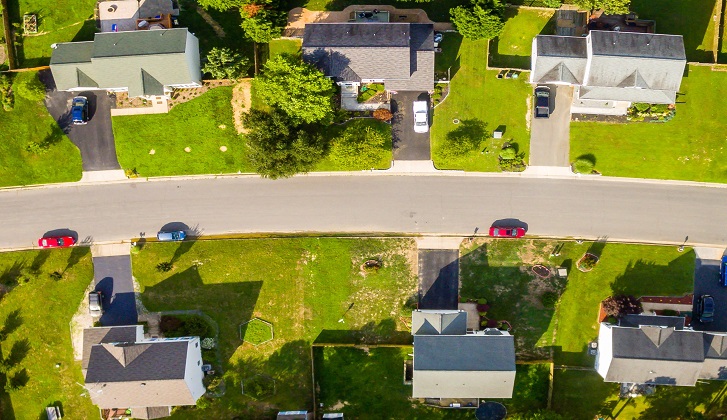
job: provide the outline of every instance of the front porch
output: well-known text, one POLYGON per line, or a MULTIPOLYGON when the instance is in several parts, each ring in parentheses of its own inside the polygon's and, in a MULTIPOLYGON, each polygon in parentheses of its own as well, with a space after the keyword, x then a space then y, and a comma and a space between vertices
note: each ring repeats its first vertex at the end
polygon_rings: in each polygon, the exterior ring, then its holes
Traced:
POLYGON ((381 108, 391 110, 390 102, 391 96, 390 92, 383 87, 383 84, 364 84, 349 82, 341 82, 339 85, 341 89, 341 108, 347 111, 374 111, 381 108), (372 90, 377 90, 377 92, 371 94, 372 90))

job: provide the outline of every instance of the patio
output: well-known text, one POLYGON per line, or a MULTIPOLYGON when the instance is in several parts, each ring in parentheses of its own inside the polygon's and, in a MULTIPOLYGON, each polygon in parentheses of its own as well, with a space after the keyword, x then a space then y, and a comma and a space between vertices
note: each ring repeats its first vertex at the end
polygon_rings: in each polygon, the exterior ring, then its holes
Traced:
POLYGON ((358 100, 360 89, 363 91, 359 86, 352 84, 341 84, 341 108, 348 111, 373 111, 377 109, 384 108, 390 110, 390 93, 387 91, 380 92, 363 102, 359 102, 358 100))
POLYGON ((634 13, 626 15, 608 15, 595 13, 591 18, 588 24, 588 30, 601 30, 627 32, 650 33, 655 33, 655 21, 641 19, 634 13))

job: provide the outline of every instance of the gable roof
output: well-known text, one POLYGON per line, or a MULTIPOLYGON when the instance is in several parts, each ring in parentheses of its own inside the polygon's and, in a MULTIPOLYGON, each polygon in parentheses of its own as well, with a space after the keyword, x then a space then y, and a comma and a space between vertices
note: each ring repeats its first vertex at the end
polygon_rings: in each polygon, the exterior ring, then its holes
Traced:
POLYGON ((79 88, 128 88, 129 96, 152 95, 163 94, 164 86, 201 83, 201 74, 198 41, 185 27, 173 29, 99 33, 95 34, 93 42, 75 42, 54 44, 50 65, 58 90, 67 90, 79 88))
POLYGON ((580 37, 571 37, 563 36, 543 35, 535 38, 533 43, 536 59, 533 66, 532 79, 533 83, 546 83, 559 82, 578 85, 583 82, 587 65, 587 45, 584 39, 580 37))
POLYGON ((450 310, 417 310, 412 313, 412 334, 417 335, 464 335, 467 331, 466 327, 467 315, 466 311, 450 310))
POLYGON ((141 337, 140 330, 144 327, 138 324, 133 326, 102 327, 88 328, 83 330, 82 368, 85 369, 87 368, 92 346, 103 343, 132 343, 141 337))
POLYGON ((595 30, 589 32, 592 54, 596 56, 600 55, 638 58, 676 60, 681 61, 686 59, 683 39, 681 35, 660 34, 614 31, 601 31, 595 30))
POLYGON ((340 81, 360 82, 364 79, 384 80, 387 90, 430 90, 434 82, 434 65, 433 24, 397 23, 315 23, 306 25, 302 44, 304 60, 314 64, 328 76, 340 81))

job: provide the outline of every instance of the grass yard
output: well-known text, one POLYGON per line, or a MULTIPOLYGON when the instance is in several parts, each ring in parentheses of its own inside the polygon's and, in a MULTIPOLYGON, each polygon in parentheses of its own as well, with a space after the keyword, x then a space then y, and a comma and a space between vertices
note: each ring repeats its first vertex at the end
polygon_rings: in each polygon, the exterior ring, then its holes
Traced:
POLYGON ((220 87, 211 90, 196 99, 176 106, 167 114, 123 116, 112 117, 118 159, 124 169, 136 169, 140 176, 163 176, 174 175, 231 173, 252 171, 246 159, 246 152, 243 138, 237 135, 232 120, 231 95, 232 87, 220 87), (228 149, 224 152, 220 150, 223 145, 228 149), (191 148, 190 152, 184 151, 187 147, 191 148))
MULTIPOLYGON (((69 330, 69 323, 93 278, 93 270, 90 251, 88 247, 77 247, 71 249, 0 253, 0 281, 6 286, 16 284, 0 301, 0 321, 3 331, 7 336, 0 341, 0 355, 13 366, 7 376, 24 385, 8 394, 0 390, 0 417, 7 420, 45 418, 44 409, 50 404, 62 406, 64 417, 76 419, 98 419, 98 410, 86 395, 82 395, 84 390, 78 383, 83 383, 80 364, 74 360, 69 330), (64 274, 61 280, 53 280, 49 274, 57 271, 64 274)), ((0 382, 5 385, 5 374, 0 374, 0 382)))
POLYGON ((237 415, 247 418, 268 415, 278 408, 290 410, 309 408, 312 404, 310 344, 314 342, 335 343, 411 343, 411 336, 401 308, 415 293, 417 281, 411 269, 416 262, 415 246, 412 240, 341 239, 262 239, 245 240, 185 242, 179 244, 147 244, 133 255, 133 271, 142 288, 142 299, 149 310, 199 309, 211 316, 220 326, 220 347, 227 386, 226 397, 216 401, 206 410, 178 410, 174 418, 226 418, 237 415), (240 341, 239 326, 256 316, 274 325, 274 339, 257 347, 240 341), (259 381, 260 377, 275 379, 276 394, 259 402, 239 392, 242 383, 259 381), (384 264, 378 271, 362 271, 361 265, 365 260, 379 256, 384 264), (159 273, 155 267, 162 261, 171 261, 175 267, 168 273, 159 273))
POLYGON ((490 57, 489 65, 493 67, 509 68, 530 69, 531 55, 533 38, 540 34, 553 35, 555 27, 554 15, 556 10, 521 9, 507 8, 505 16, 505 24, 502 35, 492 40, 489 45, 490 57))
POLYGON ((324 135, 330 143, 329 151, 325 158, 316 165, 315 171, 352 171, 376 169, 390 169, 392 158, 392 144, 391 125, 372 119, 354 119, 342 126, 337 125, 327 126, 324 135), (367 134, 366 130, 370 130, 371 134, 367 134))
POLYGON ((571 124, 570 156, 573 161, 579 156, 589 154, 595 157, 597 170, 608 176, 687 180, 714 182, 727 182, 727 152, 724 134, 727 130, 727 121, 723 116, 724 99, 727 95, 727 72, 711 71, 709 67, 689 66, 688 76, 683 79, 681 87, 682 94, 677 99, 677 113, 673 120, 666 123, 632 123, 628 124, 584 122, 575 122, 571 124))
POLYGON ((496 79, 497 71, 486 71, 487 49, 487 42, 463 40, 458 55, 460 67, 452 78, 449 94, 442 104, 434 109, 433 124, 431 128, 432 156, 437 169, 460 169, 470 171, 500 171, 498 160, 499 152, 505 141, 514 144, 519 151, 527 156, 530 138, 526 120, 529 100, 532 87, 527 83, 528 73, 521 74, 519 79, 496 79), (492 132, 499 127, 505 130, 503 139, 492 139, 492 132), (454 124, 453 119, 459 120, 459 124, 454 124))
MULTIPOLYGON (((15 108, 8 112, 0 110, 0 126, 4 135, 0 147, 0 186, 9 186, 59 182, 73 182, 81 179, 82 168, 80 152, 62 132, 41 101, 33 102, 15 95, 15 108), (28 152, 26 147, 31 142, 51 144, 45 153, 39 154, 28 152)), ((17 78, 35 78, 35 72, 18 73, 17 78)))
POLYGON ((275 39, 268 44, 268 58, 285 53, 296 55, 301 55, 301 49, 302 41, 298 39, 275 39))
POLYGON ((590 420, 598 416, 602 418, 657 420, 671 418, 721 418, 727 411, 725 404, 725 392, 727 392, 727 384, 721 381, 702 382, 693 387, 672 387, 664 386, 658 387, 652 396, 623 399, 618 398, 618 384, 603 382, 603 378, 595 372, 576 370, 555 370, 552 406, 554 410, 570 419, 579 419, 590 420))
POLYGON ((713 62, 715 49, 714 42, 715 31, 717 27, 713 17, 717 12, 716 7, 716 0, 632 0, 630 9, 638 14, 640 18, 645 19, 656 20, 656 33, 683 35, 685 49, 688 61, 713 62))
POLYGON ((485 298, 490 307, 487 313, 488 318, 509 321, 513 328, 519 360, 530 358, 547 358, 549 347, 554 346, 556 364, 592 366, 595 360, 586 354, 586 345, 597 337, 598 302, 612 294, 649 295, 681 295, 692 291, 695 254, 690 250, 680 253, 673 247, 627 245, 617 244, 561 242, 550 240, 500 240, 480 239, 461 247, 461 297, 470 299, 485 298), (536 264, 542 264, 552 268, 560 266, 570 267, 567 282, 562 285, 551 279, 538 280, 529 268, 536 264), (575 262, 587 251, 602 256, 594 271, 584 273, 575 269, 575 262), (560 293, 560 302, 556 310, 544 306, 540 298, 546 290, 560 293), (549 257, 559 242, 564 245, 559 257, 549 257))

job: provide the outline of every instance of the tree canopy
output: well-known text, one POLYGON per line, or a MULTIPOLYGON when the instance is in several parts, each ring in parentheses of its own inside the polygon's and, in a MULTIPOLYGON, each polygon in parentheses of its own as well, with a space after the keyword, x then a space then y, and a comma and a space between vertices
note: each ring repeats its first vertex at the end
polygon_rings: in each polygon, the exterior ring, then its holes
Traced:
POLYGON ((234 8, 243 6, 244 0, 197 0, 197 3, 202 7, 206 9, 210 8, 215 9, 221 11, 225 11, 234 8))
POLYGON ((303 62, 299 57, 288 54, 280 54, 268 60, 265 64, 262 73, 254 79, 253 86, 259 97, 265 101, 268 105, 279 108, 289 116, 294 123, 328 123, 332 120, 334 113, 332 99, 334 92, 333 82, 312 65, 303 62))
POLYGON ((630 11, 630 6, 631 0, 576 0, 575 4, 586 10, 598 10, 602 9, 607 14, 628 14, 630 11))
POLYGON ((464 6, 458 6, 450 10, 451 20, 458 32, 468 39, 491 39, 500 35, 504 27, 504 8, 498 0, 491 0, 489 1, 473 1, 472 5, 468 7, 464 6))
POLYGON ((269 112, 252 109, 250 113, 243 116, 244 125, 248 131, 246 135, 250 151, 249 158, 256 170, 260 175, 274 179, 291 176, 297 173, 310 171, 323 156, 325 152, 325 142, 319 134, 308 132, 304 127, 296 125, 285 113, 278 109, 274 108, 269 112))
POLYGON ((286 14, 283 12, 250 5, 255 7, 244 7, 241 11, 243 21, 241 25, 246 37, 257 43, 268 43, 274 39, 278 38, 282 35, 282 31, 287 21, 286 14))
POLYGON ((208 73, 215 79, 236 79, 244 75, 249 69, 250 65, 249 60, 238 53, 228 48, 220 48, 214 47, 207 55, 207 61, 202 69, 203 72, 208 73))

